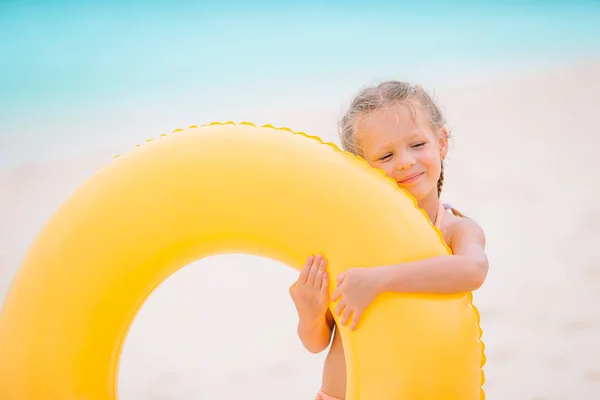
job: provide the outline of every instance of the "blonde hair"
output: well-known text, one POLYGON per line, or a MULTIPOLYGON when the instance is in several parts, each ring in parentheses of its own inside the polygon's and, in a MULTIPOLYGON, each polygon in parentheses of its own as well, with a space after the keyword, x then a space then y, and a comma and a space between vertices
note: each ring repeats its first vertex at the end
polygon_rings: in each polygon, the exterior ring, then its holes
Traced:
MULTIPOLYGON (((397 104, 403 104, 407 106, 414 112, 414 103, 418 103, 421 108, 425 110, 434 129, 436 135, 443 135, 442 130, 447 122, 440 108, 429 94, 419 85, 415 85, 405 82, 392 80, 383 82, 375 86, 366 87, 359 92, 352 102, 347 112, 341 119, 339 125, 339 133, 343 149, 363 158, 357 134, 357 127, 371 112, 397 104)), ((441 172, 437 184, 438 197, 441 193, 444 181, 444 164, 441 160, 441 172)), ((452 214, 462 217, 466 217, 460 212, 451 206, 452 214)))

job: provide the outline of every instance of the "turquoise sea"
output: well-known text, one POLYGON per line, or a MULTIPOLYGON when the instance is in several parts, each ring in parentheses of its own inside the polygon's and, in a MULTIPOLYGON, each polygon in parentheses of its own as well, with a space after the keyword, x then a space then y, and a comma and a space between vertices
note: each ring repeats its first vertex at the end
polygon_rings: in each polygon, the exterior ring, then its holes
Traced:
POLYGON ((486 1, 358 2, 276 1, 176 2, 152 0, 147 2, 35 1, 0 1, 0 139, 0 166, 50 159, 74 151, 88 151, 110 140, 121 140, 127 145, 181 125, 219 120, 255 119, 296 109, 341 106, 360 86, 384 78, 418 80, 430 86, 476 77, 600 56, 600 1, 486 1))

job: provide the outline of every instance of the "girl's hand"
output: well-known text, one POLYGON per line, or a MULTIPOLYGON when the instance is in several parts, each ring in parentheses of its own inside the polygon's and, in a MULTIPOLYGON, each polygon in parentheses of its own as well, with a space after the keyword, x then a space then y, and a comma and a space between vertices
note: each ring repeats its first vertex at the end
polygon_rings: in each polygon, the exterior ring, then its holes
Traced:
POLYGON ((294 302, 300 318, 309 321, 314 321, 323 319, 328 308, 329 302, 328 295, 329 291, 328 280, 328 276, 326 270, 326 261, 319 255, 309 257, 300 273, 298 280, 289 289, 290 294, 294 302))
POLYGON ((335 308, 335 314, 340 317, 340 323, 344 326, 346 326, 351 315, 352 315, 352 322, 350 328, 353 331, 357 328, 361 317, 366 309, 376 298, 381 293, 380 286, 380 281, 377 268, 352 268, 337 275, 337 286, 332 295, 332 302, 340 298, 335 308))

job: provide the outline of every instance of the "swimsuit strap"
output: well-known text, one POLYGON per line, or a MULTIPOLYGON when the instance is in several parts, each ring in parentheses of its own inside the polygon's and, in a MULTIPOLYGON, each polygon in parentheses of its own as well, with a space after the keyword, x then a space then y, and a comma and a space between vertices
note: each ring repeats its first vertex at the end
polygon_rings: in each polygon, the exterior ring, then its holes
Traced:
POLYGON ((448 210, 452 208, 451 204, 445 203, 444 203, 440 201, 439 204, 438 210, 435 221, 434 225, 439 229, 440 229, 443 218, 446 210, 448 210))

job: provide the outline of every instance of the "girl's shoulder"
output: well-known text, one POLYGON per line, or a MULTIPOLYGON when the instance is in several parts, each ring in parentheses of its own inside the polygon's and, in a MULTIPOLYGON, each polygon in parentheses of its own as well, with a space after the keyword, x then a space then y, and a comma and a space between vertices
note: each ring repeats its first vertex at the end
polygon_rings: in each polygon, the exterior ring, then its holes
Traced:
POLYGON ((473 219, 463 216, 458 216, 448 211, 445 217, 441 229, 444 239, 447 244, 454 252, 456 248, 472 245, 475 245, 483 247, 485 246, 485 234, 481 226, 473 219))

